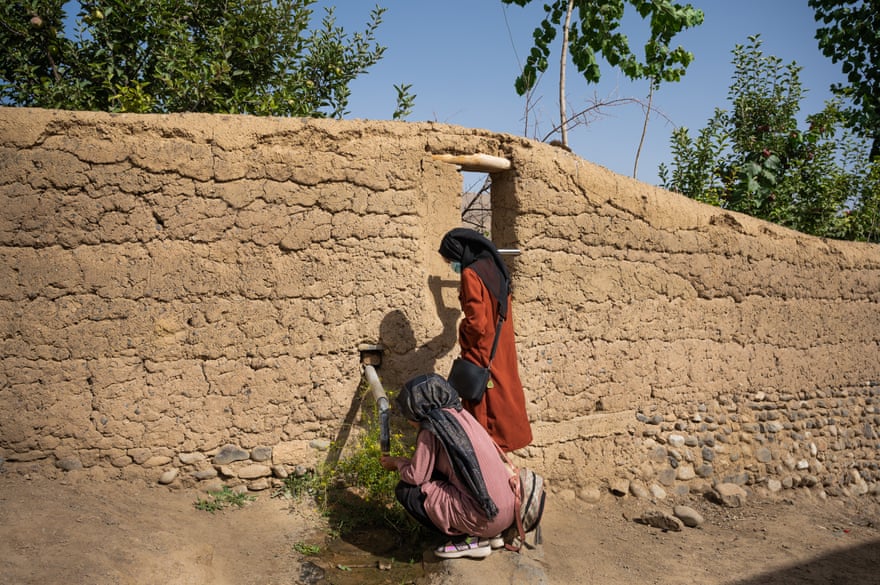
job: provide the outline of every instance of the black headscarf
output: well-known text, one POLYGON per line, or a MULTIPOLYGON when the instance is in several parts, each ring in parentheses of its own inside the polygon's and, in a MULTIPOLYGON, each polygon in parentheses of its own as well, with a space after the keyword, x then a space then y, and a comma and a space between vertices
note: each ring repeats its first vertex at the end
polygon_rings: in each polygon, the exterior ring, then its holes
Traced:
POLYGON ((510 289, 510 276, 507 268, 494 244, 480 233, 468 228, 455 228, 446 233, 441 241, 439 252, 444 258, 461 263, 462 270, 469 267, 475 271, 489 291, 499 304, 499 308, 502 318, 507 318, 507 302, 510 289))
POLYGON ((435 374, 425 374, 408 381, 396 399, 396 403, 404 416, 410 420, 418 421, 423 429, 428 430, 438 438, 445 448, 455 472, 465 485, 490 519, 497 515, 498 509, 488 493, 485 483, 471 440, 455 417, 444 409, 462 410, 462 406, 457 393, 442 376, 435 374))

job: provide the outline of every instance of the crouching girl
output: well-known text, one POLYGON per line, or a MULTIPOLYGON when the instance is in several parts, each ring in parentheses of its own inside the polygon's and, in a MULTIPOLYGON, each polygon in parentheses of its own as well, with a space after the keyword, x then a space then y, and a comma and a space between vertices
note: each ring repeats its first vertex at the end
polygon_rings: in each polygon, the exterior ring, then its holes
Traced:
POLYGON ((482 426, 463 408, 456 391, 438 374, 427 374, 415 378, 406 383, 395 401, 402 414, 419 430, 413 458, 382 456, 381 463, 384 469, 398 471, 401 477, 396 489, 397 500, 414 518, 431 531, 452 537, 447 543, 433 551, 440 558, 482 558, 504 545, 500 534, 514 522, 515 499, 509 481, 509 472, 493 440, 482 426))

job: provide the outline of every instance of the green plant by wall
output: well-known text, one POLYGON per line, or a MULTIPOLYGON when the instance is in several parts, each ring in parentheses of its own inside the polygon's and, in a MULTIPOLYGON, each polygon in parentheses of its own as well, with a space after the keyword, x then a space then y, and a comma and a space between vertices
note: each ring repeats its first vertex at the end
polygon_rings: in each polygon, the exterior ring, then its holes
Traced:
MULTIPOLYGON (((352 446, 333 445, 334 448, 343 449, 343 454, 335 463, 327 462, 304 474, 288 477, 280 493, 294 498, 311 497, 326 516, 336 519, 333 529, 340 534, 365 529, 381 527, 388 528, 404 538, 416 537, 421 531, 420 525, 412 519, 396 500, 395 488, 399 479, 398 474, 383 469, 380 464, 381 451, 380 444, 381 428, 378 409, 374 406, 364 409, 362 427, 352 446)), ((406 444, 403 433, 394 430, 391 434, 391 456, 411 456, 413 446, 406 444)), ((368 389, 363 385, 361 391, 366 393, 368 389)))
POLYGON ((400 84, 398 85, 394 85, 394 88, 397 93, 397 106, 391 118, 395 120, 403 120, 412 114, 415 103, 416 95, 411 93, 412 84, 400 84))

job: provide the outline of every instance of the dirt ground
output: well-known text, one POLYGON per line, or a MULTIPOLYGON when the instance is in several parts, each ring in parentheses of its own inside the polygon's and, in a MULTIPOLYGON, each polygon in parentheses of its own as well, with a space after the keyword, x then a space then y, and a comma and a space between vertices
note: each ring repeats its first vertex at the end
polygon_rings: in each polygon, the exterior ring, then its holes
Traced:
POLYGON ((327 521, 307 503, 275 498, 265 491, 244 507, 209 513, 193 505, 205 494, 137 483, 78 478, 75 471, 53 480, 0 472, 0 582, 7 584, 82 584, 249 585, 350 583, 499 584, 520 583, 630 585, 634 584, 765 585, 877 585, 880 581, 880 501, 874 496, 848 499, 789 494, 773 501, 750 501, 743 508, 724 508, 694 496, 688 503, 706 519, 702 526, 669 533, 635 521, 648 509, 671 510, 671 502, 659 505, 629 497, 605 496, 594 504, 550 498, 544 519, 544 545, 524 553, 496 552, 484 560, 437 561, 430 553, 412 563, 378 564, 370 553, 349 545, 347 567, 324 556, 304 556, 302 543, 326 543, 327 521), (350 559, 361 553, 362 564, 350 559))

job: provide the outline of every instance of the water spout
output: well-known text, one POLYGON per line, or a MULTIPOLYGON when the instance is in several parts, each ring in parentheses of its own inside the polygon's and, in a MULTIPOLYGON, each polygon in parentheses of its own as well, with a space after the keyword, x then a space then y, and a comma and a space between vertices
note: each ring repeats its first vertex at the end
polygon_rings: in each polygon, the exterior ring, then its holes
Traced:
POLYGON ((377 373, 376 369, 381 363, 382 352, 383 348, 379 345, 370 345, 362 344, 359 348, 364 375, 368 383, 379 412, 380 428, 380 447, 382 454, 386 455, 390 453, 390 418, 389 401, 377 373))

